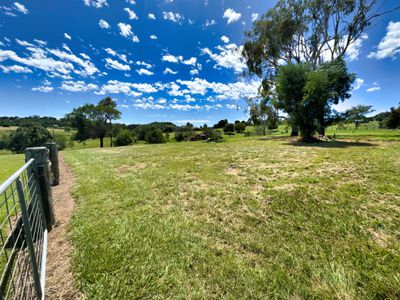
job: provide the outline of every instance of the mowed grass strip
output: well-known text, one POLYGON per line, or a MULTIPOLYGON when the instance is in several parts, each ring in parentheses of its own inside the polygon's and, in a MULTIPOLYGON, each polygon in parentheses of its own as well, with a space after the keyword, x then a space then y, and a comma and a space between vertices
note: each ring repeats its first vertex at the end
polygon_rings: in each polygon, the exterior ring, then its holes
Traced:
POLYGON ((400 298, 400 156, 400 142, 391 141, 356 142, 344 141, 311 145, 293 144, 286 138, 265 141, 249 138, 214 144, 198 142, 160 145, 140 145, 114 149, 68 151, 63 154, 78 176, 74 193, 77 201, 71 232, 74 245, 73 269, 80 286, 89 299, 181 298, 294 298, 347 299, 400 298))

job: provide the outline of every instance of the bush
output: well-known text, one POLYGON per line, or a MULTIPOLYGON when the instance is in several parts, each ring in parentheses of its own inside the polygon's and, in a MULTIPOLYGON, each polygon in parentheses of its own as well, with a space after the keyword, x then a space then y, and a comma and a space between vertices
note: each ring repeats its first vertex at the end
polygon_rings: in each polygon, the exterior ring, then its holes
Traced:
POLYGON ((228 132, 232 132, 236 131, 234 129, 234 124, 230 123, 228 123, 224 126, 223 130, 225 133, 228 132))
POLYGON ((18 153, 23 152, 24 149, 31 147, 44 146, 46 142, 51 141, 52 137, 49 131, 44 127, 40 125, 28 125, 19 127, 15 132, 10 134, 9 149, 10 150, 18 153))
POLYGON ((193 131, 189 130, 190 131, 176 131, 175 134, 175 141, 180 142, 184 141, 188 141, 192 138, 193 134, 193 131))
POLYGON ((127 129, 124 129, 120 131, 114 141, 114 145, 118 147, 121 146, 125 146, 132 145, 134 141, 134 137, 131 131, 127 129))
POLYGON ((58 136, 56 136, 55 141, 58 146, 60 150, 64 150, 67 146, 67 144, 68 140, 66 136, 62 135, 58 136))
POLYGON ((145 139, 148 143, 153 144, 165 143, 166 141, 164 136, 161 130, 157 128, 155 128, 147 133, 145 137, 145 139))
POLYGON ((235 131, 239 133, 240 133, 244 132, 246 128, 246 124, 242 122, 238 123, 237 122, 234 126, 235 131))

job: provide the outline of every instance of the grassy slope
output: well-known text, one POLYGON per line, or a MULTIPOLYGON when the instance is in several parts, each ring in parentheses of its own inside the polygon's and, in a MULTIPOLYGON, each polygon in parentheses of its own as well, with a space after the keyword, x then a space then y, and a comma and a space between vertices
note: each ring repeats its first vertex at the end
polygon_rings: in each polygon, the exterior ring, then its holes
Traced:
POLYGON ((236 137, 225 143, 209 144, 199 142, 158 145, 138 145, 131 147, 97 150, 68 151, 63 154, 78 176, 78 184, 75 190, 78 204, 73 220, 72 235, 76 249, 73 260, 75 273, 83 290, 89 299, 174 298, 286 298, 298 296, 304 298, 400 298, 400 248, 399 244, 400 228, 400 143, 395 141, 375 141, 368 143, 339 142, 309 146, 290 144, 286 138, 263 141, 252 138, 242 139, 236 137))
POLYGON ((9 154, 7 155, 0 155, 0 185, 4 181, 21 167, 23 166, 25 162, 24 159, 24 155, 22 154, 16 154, 18 155, 13 154, 9 154))

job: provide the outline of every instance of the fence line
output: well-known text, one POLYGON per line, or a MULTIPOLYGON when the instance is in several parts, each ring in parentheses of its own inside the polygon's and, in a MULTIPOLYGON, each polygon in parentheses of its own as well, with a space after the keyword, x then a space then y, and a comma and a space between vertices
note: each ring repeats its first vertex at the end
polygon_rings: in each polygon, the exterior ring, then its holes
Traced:
POLYGON ((54 222, 51 193, 47 172, 48 168, 48 151, 45 147, 26 149, 27 162, 0 186, 0 270, 1 274, 0 285, 0 299, 44 299, 45 289, 46 256, 47 250, 47 233, 51 228, 54 222))

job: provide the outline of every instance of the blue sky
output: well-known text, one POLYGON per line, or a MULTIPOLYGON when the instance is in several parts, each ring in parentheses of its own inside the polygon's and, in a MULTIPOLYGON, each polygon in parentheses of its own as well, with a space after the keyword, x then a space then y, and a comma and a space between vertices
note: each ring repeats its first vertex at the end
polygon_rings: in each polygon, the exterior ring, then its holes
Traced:
MULTIPOLYGON (((242 78, 241 73, 246 67, 239 53, 245 31, 251 29, 252 22, 274 5, 275 1, 225 0, 76 0, 2 1, 0 5, 0 115, 47 115, 61 117, 83 103, 95 103, 108 95, 115 99, 122 113, 122 123, 145 123, 153 121, 171 121, 179 124, 189 121, 199 125, 205 123, 213 124, 222 118, 234 119, 246 119, 244 98, 255 96, 260 81, 256 78, 242 78)), ((358 77, 351 99, 338 106, 339 111, 357 104, 372 104, 376 111, 384 111, 400 102, 400 12, 394 12, 378 19, 359 43, 353 46, 348 57, 349 67, 358 77)))

